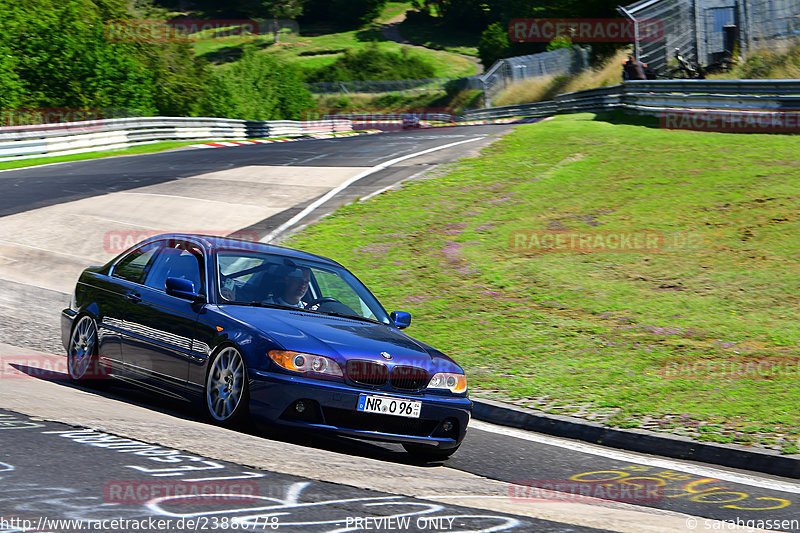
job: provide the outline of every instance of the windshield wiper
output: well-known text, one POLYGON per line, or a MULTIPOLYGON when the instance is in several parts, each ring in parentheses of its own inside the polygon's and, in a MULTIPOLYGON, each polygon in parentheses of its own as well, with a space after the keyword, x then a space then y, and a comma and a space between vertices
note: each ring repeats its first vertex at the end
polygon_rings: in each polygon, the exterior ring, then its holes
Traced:
POLYGON ((301 311, 305 310, 297 307, 278 304, 262 302, 228 302, 231 304, 246 306, 257 307, 269 308, 286 309, 297 311, 301 311))
POLYGON ((362 321, 375 324, 382 324, 384 323, 377 320, 355 315, 333 312, 326 312, 278 304, 261 302, 227 302, 229 304, 256 307, 284 309, 295 311, 299 311, 326 316, 332 316, 362 321))

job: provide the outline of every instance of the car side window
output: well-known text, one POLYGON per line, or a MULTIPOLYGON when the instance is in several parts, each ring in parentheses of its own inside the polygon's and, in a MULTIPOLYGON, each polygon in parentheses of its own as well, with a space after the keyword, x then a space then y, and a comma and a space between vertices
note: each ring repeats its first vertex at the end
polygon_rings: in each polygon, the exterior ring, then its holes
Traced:
POLYGON ((142 283, 154 261, 162 244, 161 242, 155 242, 136 249, 117 263, 113 270, 113 276, 137 283, 142 283))
POLYGON ((164 292, 167 278, 180 278, 193 282, 196 293, 204 294, 202 259, 202 251, 193 244, 176 241, 168 243, 158 256, 150 270, 145 282, 147 286, 164 292))

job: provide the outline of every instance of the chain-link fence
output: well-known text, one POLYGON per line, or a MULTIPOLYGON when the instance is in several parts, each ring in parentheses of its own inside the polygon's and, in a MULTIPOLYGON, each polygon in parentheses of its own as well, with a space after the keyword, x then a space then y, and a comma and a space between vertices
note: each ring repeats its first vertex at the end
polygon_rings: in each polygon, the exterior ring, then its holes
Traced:
POLYGON ((750 0, 745 2, 747 22, 744 33, 749 48, 758 48, 768 46, 776 40, 800 37, 800 0, 766 0, 754 1, 750 0))
POLYGON ((688 0, 644 0, 626 7, 627 13, 636 21, 637 26, 644 20, 659 21, 663 28, 663 38, 656 40, 643 40, 636 43, 636 50, 637 58, 644 62, 655 72, 663 75, 672 61, 674 49, 679 48, 683 56, 688 60, 696 63, 698 58, 694 25, 694 14, 692 2, 688 0))
POLYGON ((507 58, 499 60, 483 75, 469 77, 466 86, 473 89, 484 90, 485 105, 489 106, 489 101, 501 91, 513 83, 531 78, 577 73, 589 67, 589 48, 574 46, 569 48, 563 48, 543 53, 507 58))
POLYGON ((675 50, 679 49, 685 59, 705 67, 717 64, 734 54, 738 44, 739 53, 744 54, 761 47, 772 46, 776 41, 800 36, 800 0, 643 0, 619 9, 640 25, 647 21, 658 21, 663 27, 663 37, 657 40, 643 39, 636 43, 637 57, 662 77, 675 63, 675 50))
POLYGON ((334 93, 380 93, 424 90, 475 89, 484 91, 484 96, 487 106, 489 100, 512 83, 536 77, 578 73, 589 66, 589 48, 575 46, 543 53, 502 59, 496 62, 485 74, 461 78, 442 78, 411 80, 385 80, 363 81, 320 82, 306 84, 310 91, 317 94, 334 93))

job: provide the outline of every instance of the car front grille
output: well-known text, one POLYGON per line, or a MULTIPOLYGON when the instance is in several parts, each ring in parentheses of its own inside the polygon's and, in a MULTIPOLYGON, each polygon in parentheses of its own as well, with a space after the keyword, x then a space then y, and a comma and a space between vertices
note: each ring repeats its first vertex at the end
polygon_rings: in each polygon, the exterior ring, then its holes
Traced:
POLYGON ((364 413, 329 407, 323 407, 323 414, 327 424, 343 429, 347 429, 422 437, 427 437, 436 429, 438 422, 434 420, 409 418, 380 414, 364 413))
POLYGON ((359 384, 373 387, 385 385, 389 377, 389 370, 385 365, 369 361, 359 360, 348 360, 346 366, 347 376, 354 382, 359 384))
POLYGON ((425 387, 429 380, 429 373, 425 370, 421 368, 410 366, 396 366, 391 373, 390 383, 393 388, 406 391, 417 391, 425 387))

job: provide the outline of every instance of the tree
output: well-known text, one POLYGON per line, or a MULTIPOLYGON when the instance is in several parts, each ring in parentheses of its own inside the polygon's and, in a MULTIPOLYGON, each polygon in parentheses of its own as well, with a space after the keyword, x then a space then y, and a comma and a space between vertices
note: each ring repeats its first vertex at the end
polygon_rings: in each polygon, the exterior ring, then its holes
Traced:
POLYGON ((262 4, 273 20, 273 25, 274 43, 279 43, 279 28, 278 19, 294 19, 302 15, 305 0, 265 0, 262 4))
POLYGON ((187 43, 142 43, 109 31, 108 21, 133 17, 126 7, 128 0, 30 0, 23 3, 0 0, 0 92, 0 107, 95 109, 105 116, 123 116, 133 110, 142 114, 189 115, 194 113, 199 99, 205 91, 206 65, 194 58, 192 46, 187 43))
POLYGON ((490 25, 481 35, 478 45, 478 52, 485 69, 489 69, 496 61, 509 55, 510 44, 507 26, 501 23, 497 22, 490 25))
POLYGON ((0 109, 9 108, 14 108, 19 106, 23 92, 23 84, 15 70, 17 62, 16 58, 11 54, 11 50, 4 45, 0 44, 0 109))

